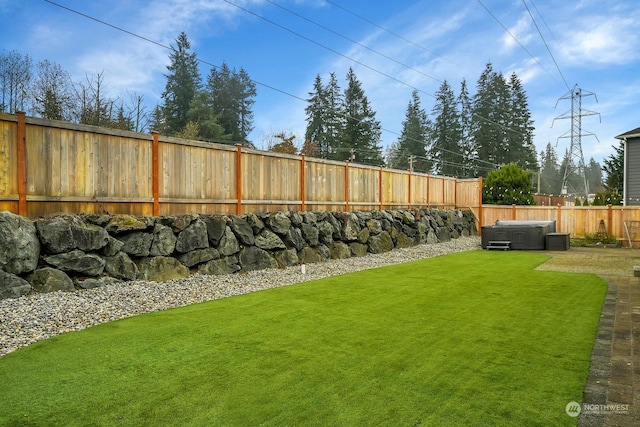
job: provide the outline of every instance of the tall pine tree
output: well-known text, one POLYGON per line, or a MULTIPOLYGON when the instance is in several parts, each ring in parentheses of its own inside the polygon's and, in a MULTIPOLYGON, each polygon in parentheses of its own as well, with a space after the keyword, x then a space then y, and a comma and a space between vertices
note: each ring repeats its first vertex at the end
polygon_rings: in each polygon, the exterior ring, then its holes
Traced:
POLYGON ((507 130, 505 134, 507 143, 506 148, 509 153, 509 158, 505 161, 514 162, 527 171, 532 171, 538 169, 535 146, 533 140, 533 121, 528 106, 528 100, 520 80, 514 72, 508 81, 509 97, 507 112, 508 114, 506 124, 507 130))
POLYGON ((460 117, 454 93, 451 87, 446 80, 441 85, 435 95, 436 101, 432 111, 433 121, 431 154, 434 161, 435 172, 442 175, 453 176, 458 176, 462 174, 463 161, 464 157, 462 151, 461 143, 462 139, 462 131, 460 117))
POLYGON ((158 130, 169 135, 177 135, 186 128, 188 121, 188 113, 193 100, 200 89, 201 79, 198 69, 198 63, 196 54, 190 52, 190 43, 185 32, 181 32, 176 39, 176 47, 173 46, 169 57, 170 63, 167 67, 168 72, 165 76, 167 80, 162 96, 164 103, 161 110, 162 118, 156 122, 157 127, 162 124, 163 128, 158 130))
POLYGON ((473 108, 471 99, 467 87, 466 80, 463 79, 460 87, 460 93, 457 99, 458 108, 459 110, 461 135, 460 146, 463 162, 463 166, 460 175, 462 177, 476 177, 480 175, 480 171, 481 165, 478 156, 478 151, 473 134, 473 108))
POLYGON ((425 111, 421 106, 421 102, 417 90, 414 90, 406 111, 405 118, 402 124, 402 130, 398 139, 394 144, 389 152, 388 161, 390 167, 398 169, 410 169, 410 157, 413 160, 412 165, 414 171, 427 173, 431 171, 432 163, 427 157, 427 149, 430 133, 431 124, 425 111))
POLYGON ((341 146, 336 160, 346 160, 350 158, 360 163, 372 165, 383 165, 383 161, 380 144, 381 130, 380 122, 375 119, 375 112, 371 107, 362 87, 351 67, 347 74, 347 85, 344 96, 344 105, 345 125, 341 137, 341 146))

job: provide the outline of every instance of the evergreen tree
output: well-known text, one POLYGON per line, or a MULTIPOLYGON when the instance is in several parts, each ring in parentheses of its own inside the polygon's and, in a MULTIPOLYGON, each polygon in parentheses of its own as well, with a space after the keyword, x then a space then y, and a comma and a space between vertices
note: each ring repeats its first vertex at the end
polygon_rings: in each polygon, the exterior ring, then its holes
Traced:
POLYGON ((212 68, 207 80, 207 88, 211 101, 212 116, 216 117, 223 129, 224 138, 234 141, 247 142, 248 135, 253 129, 253 116, 252 107, 256 93, 255 83, 249 77, 248 73, 242 67, 239 72, 231 68, 224 62, 218 69, 212 68))
POLYGON ((451 87, 446 80, 441 85, 435 95, 436 101, 431 114, 434 118, 432 133, 432 143, 431 152, 436 173, 448 176, 457 176, 461 175, 463 163, 463 157, 461 144, 462 136, 461 122, 458 110, 455 96, 451 87))
POLYGON ((342 146, 337 154, 338 160, 344 160, 351 159, 363 164, 378 165, 384 164, 380 146, 381 128, 380 124, 375 118, 375 112, 371 108, 368 100, 352 68, 347 72, 347 86, 344 96, 344 103, 345 125, 341 137, 342 146))
POLYGON ((528 100, 520 80, 514 72, 510 78, 508 84, 509 92, 508 109, 507 107, 508 117, 505 124, 507 128, 505 134, 507 142, 507 149, 510 156, 509 161, 516 162, 520 167, 530 171, 538 169, 535 146, 533 140, 533 133, 534 129, 533 124, 528 106, 528 100))
POLYGON ((332 72, 329 77, 329 81, 323 91, 325 97, 324 104, 324 115, 326 130, 323 138, 323 142, 319 147, 324 158, 336 160, 344 160, 340 157, 341 139, 345 126, 344 98, 337 80, 336 74, 332 72))
POLYGON ((519 205, 529 205, 534 204, 532 183, 531 185, 531 173, 519 168, 514 162, 506 165, 502 165, 500 169, 489 172, 485 180, 483 180, 483 203, 489 204, 508 205, 514 204, 519 205))
POLYGON ((493 164, 501 164, 505 160, 503 132, 503 128, 505 113, 504 108, 506 96, 506 84, 501 76, 493 70, 492 64, 488 63, 478 80, 476 92, 473 98, 473 137, 478 149, 478 158, 493 164))
POLYGON ((165 90, 162 94, 164 101, 162 109, 164 128, 159 130, 169 135, 176 135, 184 130, 188 122, 188 114, 192 102, 200 89, 201 81, 196 54, 190 52, 191 46, 186 34, 182 31, 176 39, 176 46, 172 48, 169 58, 170 63, 167 67, 168 72, 165 76, 167 80, 165 90))
POLYGON ((402 129, 401 134, 398 139, 388 151, 388 162, 390 167, 398 169, 410 169, 410 157, 413 156, 413 169, 414 171, 427 173, 431 171, 432 164, 427 158, 427 147, 430 130, 430 123, 427 114, 421 106, 421 102, 417 90, 414 90, 406 111, 405 118, 402 124, 402 129))
POLYGON ((302 151, 309 155, 307 151, 315 153, 319 157, 327 159, 337 159, 340 146, 340 137, 344 129, 343 97, 335 73, 331 73, 327 84, 323 85, 321 77, 317 75, 314 82, 313 91, 309 93, 308 105, 305 109, 307 117, 307 126, 305 134, 305 143, 302 151), (305 151, 305 147, 310 149, 305 151))
POLYGON ((462 79, 460 91, 457 101, 460 118, 460 126, 461 136, 460 145, 462 156, 463 167, 460 176, 463 177, 476 177, 480 175, 480 164, 478 156, 478 150, 473 135, 473 113, 472 102, 467 87, 466 80, 462 79))
POLYGON ((326 113, 326 96, 324 87, 320 75, 317 75, 314 82, 313 91, 309 93, 310 98, 307 99, 308 104, 305 110, 307 118, 306 119, 307 125, 305 133, 305 144, 314 144, 318 155, 326 158, 326 153, 328 153, 328 149, 325 138, 327 132, 326 113))
POLYGON ((559 168, 559 160, 557 154, 551 144, 549 142, 544 150, 540 154, 540 162, 541 166, 540 173, 540 187, 539 192, 545 194, 560 194, 560 189, 562 182, 562 175, 559 168))
POLYGON ((604 189, 602 178, 602 168, 600 164, 592 157, 586 166, 585 164, 585 172, 587 179, 590 191, 593 193, 602 192, 604 189))
POLYGON ((603 160, 602 170, 606 173, 605 188, 610 191, 616 191, 622 194, 624 189, 624 142, 621 140, 618 146, 612 146, 615 152, 603 160))

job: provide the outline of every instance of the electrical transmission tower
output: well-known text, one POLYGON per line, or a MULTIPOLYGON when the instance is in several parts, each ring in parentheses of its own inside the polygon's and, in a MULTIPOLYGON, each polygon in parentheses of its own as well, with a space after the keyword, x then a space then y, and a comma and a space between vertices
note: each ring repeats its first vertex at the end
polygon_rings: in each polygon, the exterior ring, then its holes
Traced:
POLYGON ((571 110, 555 118, 554 121, 560 119, 571 119, 571 129, 557 139, 570 138, 571 141, 563 177, 561 190, 562 194, 567 194, 570 189, 572 193, 587 197, 589 193, 589 186, 586 174, 586 170, 581 141, 583 136, 594 136, 599 141, 596 135, 590 132, 583 131, 582 126, 582 117, 593 115, 599 115, 599 113, 582 109, 582 97, 594 96, 597 103, 597 98, 594 93, 582 89, 576 84, 572 90, 568 92, 557 101, 571 99, 571 110), (580 180, 580 183, 569 182, 573 174, 576 174, 580 180))

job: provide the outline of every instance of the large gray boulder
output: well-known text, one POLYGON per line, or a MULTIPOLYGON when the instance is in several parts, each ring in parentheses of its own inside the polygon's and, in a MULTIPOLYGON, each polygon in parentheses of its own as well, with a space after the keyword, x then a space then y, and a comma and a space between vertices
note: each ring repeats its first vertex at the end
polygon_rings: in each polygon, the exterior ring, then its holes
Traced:
POLYGON ((178 234, 175 249, 177 252, 184 253, 195 250, 209 247, 206 224, 201 220, 199 219, 194 221, 178 234))
POLYGON ((197 271, 201 274, 212 275, 222 275, 234 273, 241 270, 237 256, 230 256, 219 259, 213 260, 199 266, 197 271))
POLYGON ((393 241, 391 235, 386 231, 384 231, 379 234, 370 237, 368 242, 369 252, 376 254, 391 251, 394 247, 393 241))
POLYGON ((274 257, 278 264, 278 266, 282 268, 292 266, 299 264, 299 261, 296 249, 287 249, 285 250, 278 251, 274 253, 274 257))
POLYGON ((218 250, 222 256, 228 256, 233 255, 239 252, 240 246, 236 237, 231 228, 227 226, 218 246, 218 250))
POLYGON ((120 250, 132 256, 139 257, 146 257, 150 255, 150 250, 154 237, 153 233, 138 231, 124 234, 118 236, 118 240, 124 243, 124 244, 120 250))
POLYGON ((319 243, 319 231, 317 227, 311 224, 307 223, 303 223, 300 228, 302 232, 303 237, 307 243, 311 246, 316 247, 319 243))
POLYGON ((266 250, 283 249, 287 248, 282 239, 275 233, 267 229, 263 229, 255 238, 255 244, 258 248, 266 250))
POLYGON ((134 280, 138 278, 139 271, 137 266, 125 252, 120 252, 113 256, 104 258, 105 262, 105 272, 116 278, 126 280, 134 280))
POLYGON ((115 235, 128 232, 146 230, 148 226, 145 220, 129 215, 123 214, 119 214, 111 217, 108 223, 105 227, 105 230, 110 234, 115 234, 115 235))
POLYGON ((13 298, 17 298, 24 295, 28 294, 32 288, 30 284, 25 280, 13 274, 0 270, 0 299, 13 298))
POLYGON ((359 221, 357 216, 353 213, 343 212, 337 212, 333 215, 341 222, 340 236, 343 241, 349 242, 357 240, 360 229, 359 221))
POLYGON ((103 273, 105 265, 104 259, 97 255, 93 254, 88 254, 80 250, 74 250, 69 252, 47 256, 43 256, 44 261, 48 264, 58 269, 68 273, 72 273, 89 276, 98 276, 103 273))
POLYGON ((345 259, 351 257, 351 250, 349 246, 343 242, 333 242, 329 248, 332 259, 345 259))
POLYGON ((168 226, 160 224, 155 224, 153 231, 153 238, 149 253, 152 256, 168 256, 172 254, 176 248, 177 238, 172 229, 168 226))
POLYGON ((97 251, 107 245, 109 238, 107 231, 102 227, 92 224, 85 223, 80 217, 69 215, 61 215, 55 217, 43 219, 36 222, 36 228, 37 228, 41 243, 44 247, 46 252, 52 254, 57 254, 77 249, 84 251, 97 251))
POLYGON ((137 264, 139 272, 139 278, 145 280, 161 282, 166 281, 179 279, 188 277, 190 273, 189 269, 175 258, 159 256, 155 257, 149 257, 138 260, 137 264))
POLYGON ((206 225, 208 239, 212 247, 217 247, 223 237, 224 237, 227 225, 227 221, 223 218, 210 216, 211 215, 204 215, 200 218, 206 225))
POLYGON ((71 292, 75 290, 73 282, 65 272, 49 267, 45 267, 36 270, 25 278, 37 292, 45 293, 60 291, 71 292))
POLYGON ((32 271, 37 267, 41 247, 34 224, 27 219, 6 211, 0 213, 0 269, 13 274, 19 274, 32 271))
POLYGON ((278 266, 277 261, 266 251, 254 246, 244 247, 240 252, 239 261, 241 266, 245 271, 260 270, 271 268, 277 268, 278 266))
POLYGON ((320 253, 318 248, 313 248, 306 246, 302 250, 298 252, 298 256, 300 264, 307 264, 321 262, 323 261, 323 257, 320 253))
POLYGON ((241 244, 247 246, 251 246, 255 244, 255 241, 253 229, 247 221, 241 217, 233 216, 231 220, 230 226, 232 230, 236 235, 238 239, 241 244))
POLYGON ((177 259, 182 263, 188 267, 192 267, 199 264, 205 263, 212 260, 220 258, 220 254, 219 251, 213 248, 205 248, 201 249, 197 249, 178 256, 177 259))
POLYGON ((317 225, 319 235, 318 238, 320 242, 328 246, 330 246, 333 241, 334 227, 327 221, 319 221, 317 225))
POLYGON ((294 248, 298 251, 302 250, 306 243, 300 229, 295 227, 291 227, 286 235, 284 235, 283 240, 287 248, 294 248))
POLYGON ((268 217, 267 224, 271 229, 274 232, 281 235, 286 235, 291 227, 291 221, 288 216, 286 212, 276 212, 268 217))

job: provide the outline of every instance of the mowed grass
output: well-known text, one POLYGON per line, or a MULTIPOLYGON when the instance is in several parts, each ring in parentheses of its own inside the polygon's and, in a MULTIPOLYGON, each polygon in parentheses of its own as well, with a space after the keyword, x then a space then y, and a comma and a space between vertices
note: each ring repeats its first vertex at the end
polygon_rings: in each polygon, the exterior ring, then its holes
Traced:
POLYGON ((564 408, 569 401, 581 401, 583 388, 588 376, 590 355, 607 286, 595 275, 532 270, 548 257, 532 253, 473 251, 371 270, 125 319, 48 339, 0 358, 0 424, 4 426, 320 426, 575 425, 575 419, 567 416, 564 408))

